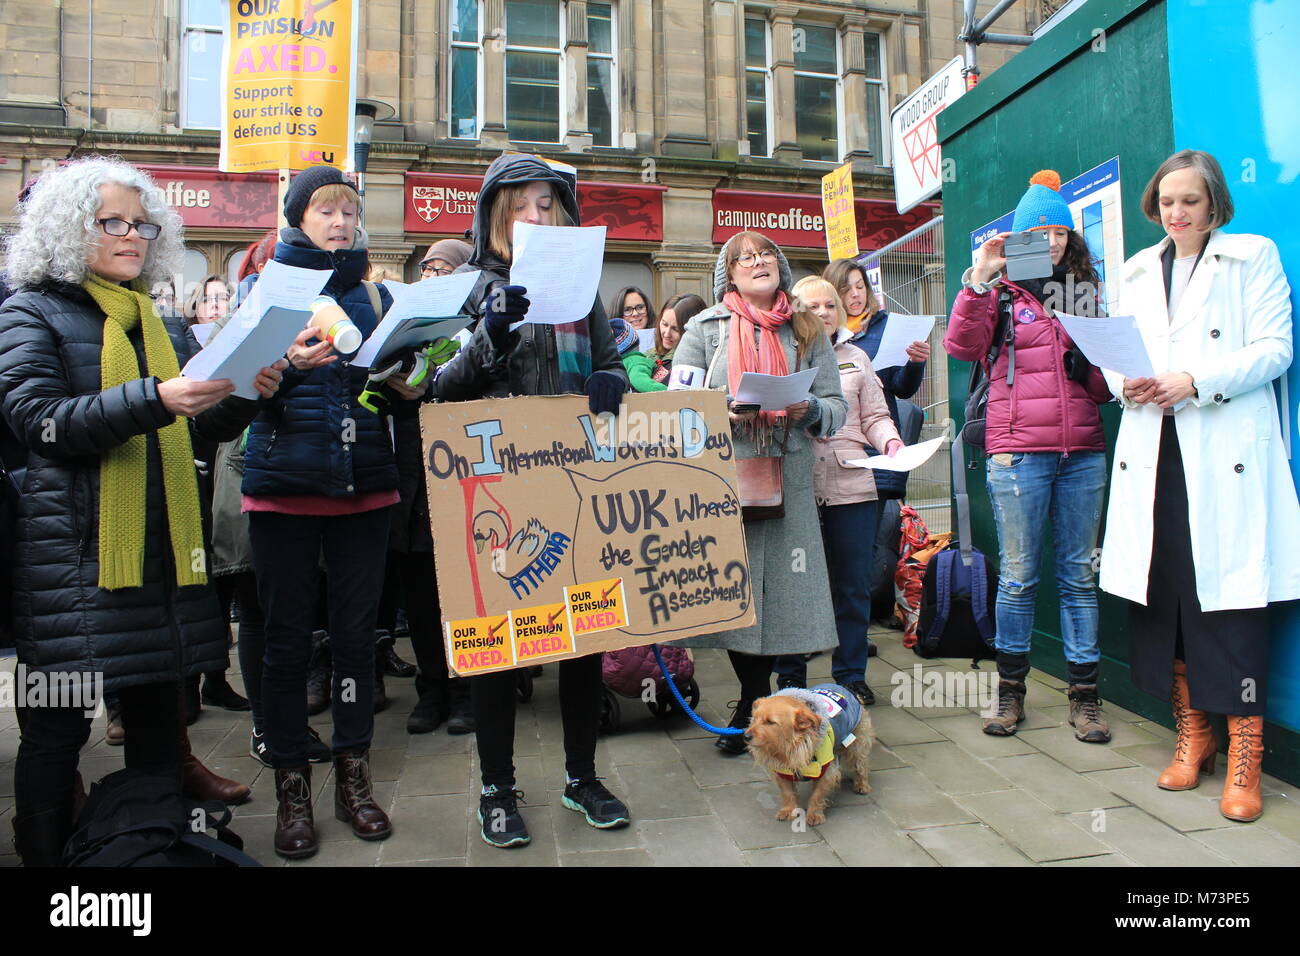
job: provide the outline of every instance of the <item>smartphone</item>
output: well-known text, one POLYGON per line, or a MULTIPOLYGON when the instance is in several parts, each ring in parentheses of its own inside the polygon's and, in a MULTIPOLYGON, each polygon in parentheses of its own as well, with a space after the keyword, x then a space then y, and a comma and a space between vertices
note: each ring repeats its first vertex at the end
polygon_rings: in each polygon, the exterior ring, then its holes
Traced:
POLYGON ((755 413, 761 411, 761 404, 757 403, 732 403, 730 411, 737 414, 755 413))
POLYGON ((1004 245, 1006 260, 1006 277, 1013 281, 1051 277, 1052 267, 1049 242, 1046 232, 1039 230, 1025 232, 1013 233, 1007 237, 1004 245))

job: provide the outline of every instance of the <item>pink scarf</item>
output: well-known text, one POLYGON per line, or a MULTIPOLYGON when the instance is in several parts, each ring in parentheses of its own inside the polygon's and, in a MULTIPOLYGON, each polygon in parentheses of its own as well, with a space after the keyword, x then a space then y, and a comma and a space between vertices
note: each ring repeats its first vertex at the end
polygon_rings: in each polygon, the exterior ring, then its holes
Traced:
MULTIPOLYGON (((757 309, 746 301, 735 289, 724 296, 723 303, 732 314, 728 335, 728 389, 732 396, 736 393, 742 373, 747 371, 775 375, 789 375, 788 363, 777 330, 792 319, 792 307, 785 292, 778 290, 772 310, 757 309), (760 330, 759 343, 755 344, 755 326, 760 330)), ((769 428, 784 416, 784 412, 763 411, 758 414, 758 421, 769 428)))

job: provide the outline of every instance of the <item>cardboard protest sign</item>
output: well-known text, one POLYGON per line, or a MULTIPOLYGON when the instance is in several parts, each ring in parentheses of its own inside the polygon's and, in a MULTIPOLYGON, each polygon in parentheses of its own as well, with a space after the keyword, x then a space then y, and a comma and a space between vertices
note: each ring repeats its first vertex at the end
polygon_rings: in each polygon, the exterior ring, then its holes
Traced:
POLYGON ((221 171, 244 172, 282 168, 302 169, 323 163, 351 171, 355 119, 358 0, 227 0, 222 75, 221 171))
POLYGON ((853 192, 852 165, 847 163, 822 177, 822 198, 823 212, 826 225, 826 240, 829 260, 833 261, 843 258, 855 258, 859 252, 853 192))
POLYGON ((752 625, 755 621, 730 431, 723 394, 707 390, 628 395, 618 418, 591 416, 586 396, 526 397, 423 406, 421 417, 425 469, 448 662, 457 675, 476 674, 752 625))

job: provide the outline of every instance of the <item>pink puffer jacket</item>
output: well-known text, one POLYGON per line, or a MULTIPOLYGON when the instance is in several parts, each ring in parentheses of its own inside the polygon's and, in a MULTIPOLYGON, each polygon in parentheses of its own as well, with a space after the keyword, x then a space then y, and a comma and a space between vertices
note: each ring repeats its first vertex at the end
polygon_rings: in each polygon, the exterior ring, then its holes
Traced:
POLYGON ((834 351, 840 374, 841 389, 848 406, 844 425, 830 437, 813 441, 815 498, 819 505, 837 505, 876 500, 877 494, 873 474, 870 469, 846 466, 842 462, 869 456, 864 449, 868 443, 882 454, 889 440, 900 438, 891 418, 882 387, 866 352, 849 342, 852 334, 842 328, 837 336, 834 351))
MULTIPOLYGON (((1084 384, 1068 380, 1063 357, 1074 345, 1058 321, 1029 293, 1012 282, 1002 281, 1012 294, 1012 319, 1014 328, 1015 362, 1013 385, 1007 386, 1008 348, 1002 347, 992 371, 987 412, 986 453, 1105 451, 1105 444, 1098 406, 1113 398, 1100 370, 1092 366, 1084 384)), ((946 352, 961 361, 985 361, 996 324, 998 288, 980 296, 963 287, 954 304, 944 342, 946 352)))

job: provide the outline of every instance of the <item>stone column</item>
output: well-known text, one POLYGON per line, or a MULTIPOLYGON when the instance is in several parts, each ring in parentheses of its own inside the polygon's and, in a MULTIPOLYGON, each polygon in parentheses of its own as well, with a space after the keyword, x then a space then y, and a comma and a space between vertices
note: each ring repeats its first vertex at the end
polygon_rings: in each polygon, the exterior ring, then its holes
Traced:
POLYGON ((587 26, 587 6, 585 0, 571 0, 566 5, 567 21, 565 55, 566 75, 561 80, 565 83, 565 100, 567 105, 563 138, 570 152, 581 152, 589 150, 592 145, 592 137, 588 127, 587 94, 586 88, 587 74, 586 58, 588 45, 587 26))
POLYGON ((793 19, 799 8, 792 4, 780 3, 769 10, 772 60, 771 69, 772 78, 770 94, 773 98, 774 127, 771 154, 773 158, 785 163, 798 164, 802 162, 802 151, 798 144, 795 107, 794 59, 793 40, 793 19))
POLYGON ((841 161, 853 163, 855 171, 868 172, 879 164, 879 157, 873 156, 869 147, 865 71, 864 31, 867 24, 866 17, 850 13, 842 18, 839 25, 842 52, 841 77, 844 140, 840 144, 841 161))
POLYGON ((506 41, 504 0, 483 0, 483 31, 482 44, 483 66, 483 124, 480 133, 480 146, 486 149, 502 149, 509 145, 508 133, 505 125, 505 49, 506 41))

